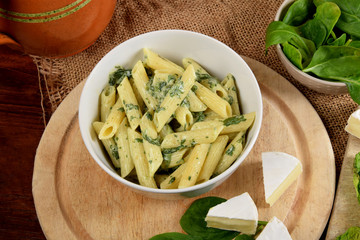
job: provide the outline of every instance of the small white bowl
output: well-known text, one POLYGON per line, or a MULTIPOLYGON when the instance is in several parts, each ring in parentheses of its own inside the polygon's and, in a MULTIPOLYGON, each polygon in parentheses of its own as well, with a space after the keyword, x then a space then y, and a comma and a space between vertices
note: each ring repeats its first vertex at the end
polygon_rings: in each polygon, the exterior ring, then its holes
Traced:
MULTIPOLYGON (((331 94, 344 94, 348 93, 347 88, 345 84, 346 83, 329 81, 314 77, 300 70, 294 65, 291 62, 285 55, 282 50, 282 49, 279 43, 276 48, 277 53, 281 61, 289 73, 291 75, 298 81, 302 84, 311 89, 315 91, 320 93, 331 94)), ((275 17, 275 21, 278 21, 283 18, 287 10, 294 1, 295 0, 285 0, 279 8, 277 12, 275 17)))
POLYGON ((261 93, 256 79, 251 70, 242 58, 230 48, 221 42, 203 34, 188 31, 178 30, 163 30, 148 33, 135 37, 122 43, 113 49, 105 56, 101 60, 92 71, 88 78, 82 91, 79 108, 79 121, 81 134, 84 142, 90 154, 100 167, 116 180, 134 190, 152 198, 169 199, 175 199, 198 196, 214 188, 219 185, 229 177, 240 165, 252 149, 259 133, 262 120, 263 109, 261 93), (180 64, 183 57, 190 57, 197 61, 213 75, 221 79, 225 77, 228 73, 232 73, 236 79, 236 83, 240 93, 240 100, 243 113, 256 112, 256 118, 254 124, 249 132, 246 145, 241 155, 226 171, 210 180, 206 182, 190 187, 182 189, 153 189, 135 184, 120 177, 114 170, 102 148, 92 127, 92 122, 98 119, 99 112, 98 105, 100 93, 108 82, 109 73, 113 70, 115 65, 120 65, 126 68, 132 68, 137 61, 143 58, 142 49, 145 47, 151 49, 162 56, 180 64))

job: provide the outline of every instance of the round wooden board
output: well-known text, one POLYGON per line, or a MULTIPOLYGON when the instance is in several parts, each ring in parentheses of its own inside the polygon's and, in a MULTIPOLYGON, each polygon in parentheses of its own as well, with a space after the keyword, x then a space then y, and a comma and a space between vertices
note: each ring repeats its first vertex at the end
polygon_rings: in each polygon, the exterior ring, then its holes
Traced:
POLYGON ((132 191, 112 178, 96 164, 87 151, 81 137, 78 121, 78 105, 83 83, 76 87, 62 103, 52 117, 43 135, 36 154, 33 178, 33 193, 37 214, 45 236, 50 239, 146 239, 163 232, 182 232, 179 221, 184 212, 195 199, 207 196, 230 198, 246 191, 252 196, 258 208, 260 220, 269 220, 273 215, 284 221, 294 239, 319 239, 327 223, 333 202, 335 187, 335 166, 333 150, 325 128, 318 115, 303 95, 285 79, 269 68, 254 60, 244 57, 258 79, 263 96, 264 110, 263 123, 258 140, 250 154, 237 171, 221 185, 213 190, 196 198, 181 200, 164 200, 150 199, 132 191), (261 159, 261 153, 265 151, 282 151, 298 157, 303 165, 303 173, 278 200, 271 208, 265 203, 261 159))

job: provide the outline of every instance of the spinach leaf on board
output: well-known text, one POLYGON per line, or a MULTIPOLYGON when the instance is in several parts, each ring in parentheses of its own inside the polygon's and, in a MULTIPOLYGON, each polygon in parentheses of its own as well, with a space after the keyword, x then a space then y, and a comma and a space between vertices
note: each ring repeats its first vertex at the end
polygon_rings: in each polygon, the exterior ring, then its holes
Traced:
POLYGON ((335 4, 331 2, 325 2, 316 7, 316 13, 314 18, 306 22, 304 25, 300 26, 300 29, 302 36, 313 41, 318 49, 323 43, 325 43, 333 29, 339 18, 341 13, 340 8, 335 4))
POLYGON ((209 209, 214 206, 226 201, 226 199, 215 197, 206 197, 204 198, 198 199, 194 201, 182 217, 180 221, 180 224, 183 230, 190 235, 202 237, 205 240, 219 240, 217 239, 226 240, 230 240, 239 235, 239 232, 222 230, 214 228, 207 228, 205 218, 207 214, 209 209))
POLYGON ((336 240, 360 240, 360 227, 350 227, 345 233, 337 237, 336 240))
POLYGON ((298 26, 302 24, 308 19, 312 16, 315 11, 315 7, 312 0, 297 0, 290 6, 282 20, 285 23, 292 26, 298 26))
POLYGON ((204 240, 201 237, 188 235, 181 233, 175 232, 171 232, 169 233, 165 233, 157 235, 149 239, 150 240, 204 240))
POLYGON ((354 101, 360 104, 360 49, 344 46, 321 46, 315 53, 310 64, 302 71, 310 73, 310 72, 316 75, 321 78, 331 80, 335 80, 343 82, 347 85, 350 94, 354 101))
POLYGON ((360 205, 360 152, 357 154, 356 155, 354 161, 354 170, 353 183, 356 191, 357 197, 359 203, 360 205))
POLYGON ((336 25, 336 27, 343 31, 343 32, 347 33, 353 37, 360 38, 360 13, 359 0, 314 0, 314 4, 317 6, 325 2, 332 2, 338 5, 341 10, 341 15, 336 25))

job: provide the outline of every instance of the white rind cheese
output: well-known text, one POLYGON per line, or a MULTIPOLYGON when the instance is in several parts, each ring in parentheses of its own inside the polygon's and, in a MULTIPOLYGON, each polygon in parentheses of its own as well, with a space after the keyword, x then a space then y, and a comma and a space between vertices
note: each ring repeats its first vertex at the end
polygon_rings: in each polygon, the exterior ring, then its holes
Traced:
POLYGON ((292 239, 286 227, 278 218, 275 217, 274 216, 262 231, 260 235, 255 239, 257 240, 292 240, 292 239))
POLYGON ((235 197, 230 199, 226 201, 211 208, 208 213, 205 219, 207 223, 207 227, 212 227, 226 230, 230 230, 237 231, 247 234, 255 234, 257 226, 258 220, 258 213, 257 208, 253 200, 247 192, 235 197))
POLYGON ((262 155, 263 175, 264 179, 265 197, 266 202, 272 206, 276 201, 294 181, 295 181, 302 171, 302 166, 300 161, 295 157, 285 153, 281 152, 263 152, 262 155))
POLYGON ((345 129, 347 132, 360 139, 360 109, 357 110, 351 114, 349 118, 346 126, 345 129))

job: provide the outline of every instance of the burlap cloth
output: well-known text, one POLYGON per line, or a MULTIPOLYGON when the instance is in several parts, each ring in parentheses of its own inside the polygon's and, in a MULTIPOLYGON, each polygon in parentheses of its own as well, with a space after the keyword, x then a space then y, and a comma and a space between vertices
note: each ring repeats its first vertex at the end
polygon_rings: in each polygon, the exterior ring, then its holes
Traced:
POLYGON ((334 151, 338 178, 348 137, 344 129, 347 119, 357 106, 348 95, 326 95, 317 93, 301 85, 290 76, 282 65, 273 47, 270 49, 267 56, 265 56, 265 29, 273 19, 278 8, 283 0, 196 0, 190 1, 150 0, 146 1, 126 0, 119 0, 110 23, 104 32, 90 48, 74 56, 61 59, 50 59, 37 57, 33 58, 38 67, 40 73, 41 89, 44 98, 43 102, 45 111, 49 116, 73 88, 88 76, 92 69, 101 58, 114 47, 128 39, 140 34, 151 31, 165 29, 181 29, 199 32, 215 38, 228 45, 239 54, 252 58, 263 63, 282 75, 297 87, 311 103, 321 118, 328 132, 334 151))

